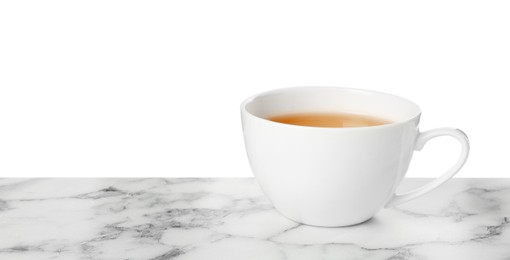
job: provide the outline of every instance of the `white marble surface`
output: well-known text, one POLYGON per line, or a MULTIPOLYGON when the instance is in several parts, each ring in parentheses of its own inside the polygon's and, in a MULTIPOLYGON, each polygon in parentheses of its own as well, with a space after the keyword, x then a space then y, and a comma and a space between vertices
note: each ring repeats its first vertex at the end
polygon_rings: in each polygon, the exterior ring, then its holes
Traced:
MULTIPOLYGON (((393 209, 382 210, 375 218, 361 225, 341 228, 318 228, 297 224, 281 216, 274 210, 253 179, 0 179, 0 260, 31 259, 151 259, 155 260, 216 259, 276 259, 391 259, 395 260, 410 259, 510 259, 510 179, 454 179, 431 194, 393 209)), ((414 187, 427 180, 407 179, 404 183, 404 189, 414 187)))

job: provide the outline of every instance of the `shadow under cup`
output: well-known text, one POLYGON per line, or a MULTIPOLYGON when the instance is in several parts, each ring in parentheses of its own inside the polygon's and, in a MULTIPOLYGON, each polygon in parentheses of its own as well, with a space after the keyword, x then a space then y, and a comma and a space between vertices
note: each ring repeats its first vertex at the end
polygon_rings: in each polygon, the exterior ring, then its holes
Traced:
POLYGON ((263 191, 280 213, 293 220, 305 224, 319 226, 343 226, 356 224, 368 220, 389 201, 406 172, 414 150, 420 115, 420 108, 411 101, 393 95, 370 91, 331 87, 298 87, 275 90, 263 93, 250 98, 242 103, 241 109, 244 139, 251 168, 263 191), (270 121, 268 117, 293 113, 346 113, 367 115, 389 120, 393 123, 376 126, 344 128, 313 127, 284 124, 270 121))

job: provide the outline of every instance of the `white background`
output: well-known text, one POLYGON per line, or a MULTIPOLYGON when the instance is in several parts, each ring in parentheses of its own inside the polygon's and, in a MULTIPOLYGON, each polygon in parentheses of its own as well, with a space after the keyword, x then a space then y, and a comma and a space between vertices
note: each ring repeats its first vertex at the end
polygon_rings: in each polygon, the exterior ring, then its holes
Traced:
MULTIPOLYGON (((259 92, 279 87, 312 85, 341 86, 371 89, 397 94, 415 101, 423 110, 421 129, 455 125, 470 136, 472 148, 469 160, 457 177, 509 177, 510 96, 505 93, 510 86, 510 1, 232 1, 20 1, 0 2, 0 176, 251 176, 241 133, 239 106, 243 99, 259 92)), ((444 138, 429 143, 422 152, 416 153, 408 176, 436 177, 457 158, 459 147, 455 141, 444 138)))

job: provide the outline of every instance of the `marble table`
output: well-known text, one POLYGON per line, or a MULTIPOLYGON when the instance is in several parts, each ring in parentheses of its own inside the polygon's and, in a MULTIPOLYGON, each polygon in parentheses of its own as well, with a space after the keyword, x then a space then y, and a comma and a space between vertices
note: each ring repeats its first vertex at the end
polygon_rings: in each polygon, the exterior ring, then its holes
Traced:
MULTIPOLYGON (((0 260, 31 259, 150 259, 154 260, 217 259, 227 260, 232 259, 282 260, 287 259, 391 259, 395 260, 412 259, 510 259, 510 179, 455 179, 424 197, 391 209, 384 209, 365 224, 341 228, 322 228, 306 226, 290 221, 275 211, 254 180, 249 178, 199 179, 147 179, 0 179, 0 260)), ((403 189, 409 189, 424 183, 427 179, 405 179, 403 189)))

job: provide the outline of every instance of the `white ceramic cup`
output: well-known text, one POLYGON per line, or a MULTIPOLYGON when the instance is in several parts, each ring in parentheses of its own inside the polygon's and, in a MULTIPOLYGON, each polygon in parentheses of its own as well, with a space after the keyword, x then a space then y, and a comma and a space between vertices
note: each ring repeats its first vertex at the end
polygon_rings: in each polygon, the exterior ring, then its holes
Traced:
POLYGON ((418 126, 421 112, 419 107, 411 101, 393 95, 372 91, 332 87, 294 87, 265 92, 247 99, 241 104, 242 123, 246 148, 251 168, 263 191, 280 213, 292 220, 309 225, 330 227, 351 225, 363 222, 371 218, 383 207, 391 207, 418 197, 432 190, 448 180, 459 171, 467 159, 469 150, 468 138, 462 131, 452 128, 440 128, 420 133, 418 126), (435 137, 445 135, 453 137, 459 141, 462 146, 462 151, 457 163, 442 175, 424 186, 404 194, 395 194, 395 190, 404 177, 412 157, 414 150, 420 150, 427 141, 435 137), (337 112, 370 115, 390 120, 392 123, 378 126, 343 128, 315 127, 293 125, 274 122, 266 119, 272 116, 305 112, 337 112))

